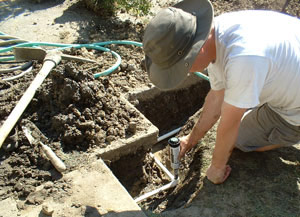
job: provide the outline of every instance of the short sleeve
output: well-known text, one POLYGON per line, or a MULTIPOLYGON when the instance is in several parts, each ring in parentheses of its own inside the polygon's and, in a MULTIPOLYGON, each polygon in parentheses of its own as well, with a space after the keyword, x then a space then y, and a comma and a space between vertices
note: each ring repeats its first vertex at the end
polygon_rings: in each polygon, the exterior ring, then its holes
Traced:
POLYGON ((251 108, 256 106, 260 104, 259 98, 263 88, 267 75, 270 70, 270 62, 267 58, 258 56, 238 56, 230 59, 226 65, 225 70, 225 92, 224 101, 227 103, 240 108, 251 108))
POLYGON ((221 70, 214 64, 210 64, 207 68, 208 73, 210 82, 211 89, 216 90, 220 90, 225 88, 225 86, 224 75, 223 75, 221 70))

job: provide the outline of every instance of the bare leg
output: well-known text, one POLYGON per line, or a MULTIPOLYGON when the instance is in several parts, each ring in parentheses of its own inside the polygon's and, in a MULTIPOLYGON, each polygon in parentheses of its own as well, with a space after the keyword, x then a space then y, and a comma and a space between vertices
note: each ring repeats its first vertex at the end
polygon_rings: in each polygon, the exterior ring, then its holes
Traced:
POLYGON ((260 152, 268 151, 271 150, 282 147, 281 145, 271 145, 267 146, 261 147, 255 150, 255 151, 260 152))

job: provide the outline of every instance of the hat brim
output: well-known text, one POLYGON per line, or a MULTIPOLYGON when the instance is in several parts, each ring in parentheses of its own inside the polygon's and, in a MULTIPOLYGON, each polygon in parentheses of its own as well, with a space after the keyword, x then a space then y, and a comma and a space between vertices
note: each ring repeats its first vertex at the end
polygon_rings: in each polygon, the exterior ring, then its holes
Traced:
POLYGON ((179 3, 174 5, 173 7, 181 9, 186 12, 190 13, 196 16, 197 23, 197 27, 194 39, 191 47, 187 54, 175 64, 171 67, 167 69, 163 69, 154 63, 151 62, 150 58, 146 56, 146 65, 150 81, 158 88, 164 90, 174 89, 178 86, 186 79, 191 67, 199 52, 203 45, 207 39, 210 32, 213 20, 213 8, 211 4, 208 0, 184 0, 179 3))

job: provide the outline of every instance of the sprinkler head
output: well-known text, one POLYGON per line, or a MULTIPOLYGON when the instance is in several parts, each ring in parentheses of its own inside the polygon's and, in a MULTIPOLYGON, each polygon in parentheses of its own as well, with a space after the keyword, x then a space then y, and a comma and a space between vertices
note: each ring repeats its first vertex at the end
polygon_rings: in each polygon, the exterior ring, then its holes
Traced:
POLYGON ((168 144, 172 147, 176 147, 180 146, 180 141, 177 137, 173 137, 168 140, 168 144))
POLYGON ((171 166, 174 171, 174 175, 175 179, 178 179, 178 175, 180 163, 178 158, 180 150, 180 140, 178 138, 174 137, 173 137, 168 140, 170 157, 171 166))

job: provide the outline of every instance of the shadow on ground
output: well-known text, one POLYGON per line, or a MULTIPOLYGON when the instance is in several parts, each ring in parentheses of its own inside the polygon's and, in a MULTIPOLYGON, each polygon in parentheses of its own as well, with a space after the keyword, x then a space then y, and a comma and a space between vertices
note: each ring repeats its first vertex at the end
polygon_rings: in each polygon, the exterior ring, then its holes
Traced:
POLYGON ((114 40, 131 40, 142 41, 142 37, 144 29, 143 25, 140 23, 134 24, 128 19, 122 20, 117 16, 106 16, 100 13, 96 13, 88 9, 83 1, 79 1, 74 3, 69 7, 64 10, 62 15, 54 19, 55 24, 61 24, 62 26, 68 23, 77 23, 77 31, 80 37, 78 39, 78 43, 85 43, 114 40))
POLYGON ((86 217, 145 217, 145 214, 141 211, 126 211, 118 212, 110 211, 105 214, 102 214, 102 215, 98 212, 97 208, 89 206, 88 207, 87 205, 86 210, 83 216, 86 217))
POLYGON ((0 19, 3 24, 1 31, 7 34, 14 35, 19 33, 15 36, 22 37, 22 34, 26 34, 27 38, 37 38, 34 40, 43 41, 53 41, 67 43, 87 43, 112 40, 130 40, 141 41, 143 33, 143 26, 141 23, 135 24, 125 18, 123 20, 118 16, 107 17, 89 10, 83 0, 55 0, 51 1, 47 0, 16 0, 14 1, 0 1, 0 19), (30 37, 30 35, 39 33, 39 37, 30 37), (31 33, 22 29, 30 29, 31 33), (48 35, 52 31, 52 37, 48 35))
POLYGON ((37 11, 42 10, 53 7, 57 5, 62 3, 64 0, 60 0, 46 1, 40 4, 39 5, 39 0, 17 0, 15 1, 0 1, 0 20, 4 21, 7 19, 11 19, 23 13, 31 13, 37 11))
MULTIPOLYGON (((82 214, 81 216, 84 217, 146 217, 146 215, 141 211, 126 211, 118 212, 110 211, 105 214, 100 214, 100 213, 97 208, 91 206, 87 206, 83 209, 85 209, 82 214)), ((38 217, 48 217, 50 216, 45 214, 41 211, 38 217)))

